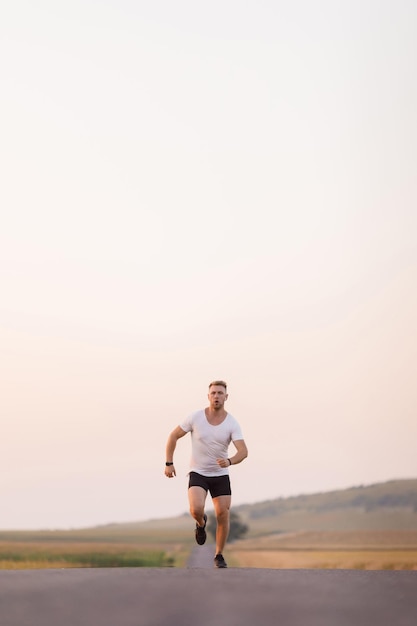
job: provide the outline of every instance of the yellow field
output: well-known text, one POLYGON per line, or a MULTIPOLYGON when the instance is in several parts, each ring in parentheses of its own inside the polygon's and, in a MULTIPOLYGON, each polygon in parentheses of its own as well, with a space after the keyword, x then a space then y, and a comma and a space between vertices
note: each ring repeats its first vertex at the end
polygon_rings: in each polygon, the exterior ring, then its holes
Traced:
POLYGON ((315 568, 328 569, 398 569, 417 570, 417 531, 406 531, 348 532, 309 532, 291 533, 239 541, 229 547, 230 553, 236 565, 242 567, 252 567, 282 569, 315 568))

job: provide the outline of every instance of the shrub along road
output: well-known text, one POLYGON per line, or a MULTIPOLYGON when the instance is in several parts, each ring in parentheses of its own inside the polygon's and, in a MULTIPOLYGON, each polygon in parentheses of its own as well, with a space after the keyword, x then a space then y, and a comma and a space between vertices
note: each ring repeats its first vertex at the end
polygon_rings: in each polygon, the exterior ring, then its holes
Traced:
POLYGON ((415 626, 417 613, 417 571, 301 570, 241 569, 231 568, 220 570, 211 567, 167 568, 138 568, 27 570, 0 571, 0 626, 190 626, 212 626, 222 624, 229 626, 277 626, 405 626, 415 626))

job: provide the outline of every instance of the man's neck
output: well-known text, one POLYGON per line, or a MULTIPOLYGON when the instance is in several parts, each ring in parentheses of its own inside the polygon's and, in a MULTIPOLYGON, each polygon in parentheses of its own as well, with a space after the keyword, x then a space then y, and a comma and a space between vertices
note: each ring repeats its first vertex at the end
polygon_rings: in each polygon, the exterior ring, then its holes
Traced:
POLYGON ((210 406, 206 408, 205 413, 206 411, 206 416, 213 420, 213 421, 218 420, 222 420, 227 416, 227 412, 224 408, 224 406, 218 407, 212 407, 210 406))

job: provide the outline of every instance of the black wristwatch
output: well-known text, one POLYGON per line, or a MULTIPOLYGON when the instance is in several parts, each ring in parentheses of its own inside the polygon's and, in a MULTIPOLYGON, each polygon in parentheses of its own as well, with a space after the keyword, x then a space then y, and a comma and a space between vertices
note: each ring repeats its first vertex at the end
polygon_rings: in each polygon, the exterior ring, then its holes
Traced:
POLYGON ((167 466, 171 466, 175 464, 172 462, 166 462, 165 465, 167 466))

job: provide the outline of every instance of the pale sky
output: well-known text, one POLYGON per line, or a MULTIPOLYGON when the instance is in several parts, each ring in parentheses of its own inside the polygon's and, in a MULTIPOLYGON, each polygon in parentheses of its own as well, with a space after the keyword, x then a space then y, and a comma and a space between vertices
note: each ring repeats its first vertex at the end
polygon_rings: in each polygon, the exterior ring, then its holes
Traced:
POLYGON ((171 516, 185 512, 190 436, 179 441, 176 457, 177 479, 164 477, 165 445, 168 433, 190 413, 207 405, 207 385, 212 379, 223 378, 229 383, 228 410, 240 421, 249 450, 248 460, 231 470, 234 504, 239 504, 393 479, 417 477, 417 175, 417 3, 413 0, 184 1, 96 0, 14 0, 0 8, 1 97, 0 352, 1 411, 0 470, 1 528, 67 528, 171 516))

